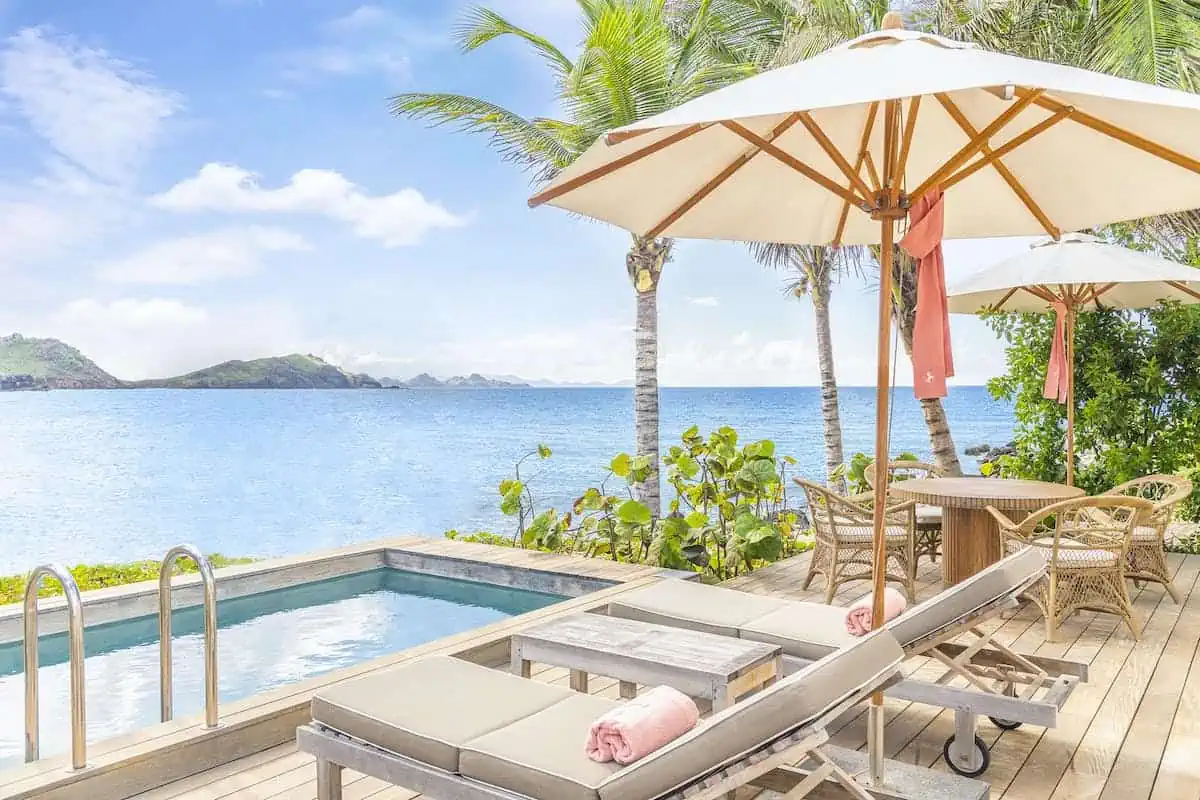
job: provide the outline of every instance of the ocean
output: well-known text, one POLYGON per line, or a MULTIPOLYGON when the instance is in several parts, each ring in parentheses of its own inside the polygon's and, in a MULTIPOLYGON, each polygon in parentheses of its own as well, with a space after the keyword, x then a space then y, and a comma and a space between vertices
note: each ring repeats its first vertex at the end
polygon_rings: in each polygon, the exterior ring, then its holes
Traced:
MULTIPOLYGON (((66 391, 0 394, 0 574, 12 574, 51 560, 73 564, 159 558, 173 545, 186 542, 231 556, 279 556, 398 535, 442 536, 447 529, 510 531, 510 521, 498 513, 496 487, 517 460, 543 442, 554 451, 549 461, 529 460, 523 471, 542 507, 564 508, 587 487, 599 484, 613 455, 633 448, 632 394, 630 389, 505 389, 501 390, 318 391, 208 390, 66 391)), ((778 454, 796 457, 795 474, 824 478, 819 388, 688 389, 662 389, 661 410, 664 448, 694 423, 705 432, 727 424, 737 429, 744 440, 775 439, 778 454)), ((1003 444, 1012 438, 1012 409, 991 399, 982 387, 954 388, 945 403, 959 450, 978 443, 1003 444)), ((843 388, 841 408, 846 456, 873 448, 874 388, 843 388)), ((927 456, 929 447, 922 416, 910 388, 896 388, 892 426, 893 451, 927 456)), ((974 470, 976 460, 964 457, 964 468, 974 470)))

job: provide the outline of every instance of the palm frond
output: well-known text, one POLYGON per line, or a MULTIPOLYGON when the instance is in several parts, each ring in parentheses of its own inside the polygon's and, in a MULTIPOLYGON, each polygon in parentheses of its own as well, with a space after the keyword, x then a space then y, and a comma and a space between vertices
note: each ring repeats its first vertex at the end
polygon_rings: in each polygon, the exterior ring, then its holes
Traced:
POLYGON ((436 93, 406 93, 392 97, 390 109, 394 115, 427 122, 433 126, 451 125, 464 132, 488 135, 492 144, 504 159, 536 172, 538 180, 547 180, 572 161, 578 154, 579 131, 569 123, 545 119, 527 119, 491 102, 461 95, 436 93))
POLYGON ((479 6, 468 8, 455 30, 455 38, 463 52, 471 52, 498 38, 505 36, 514 36, 527 42, 542 59, 546 61, 558 76, 569 74, 573 67, 572 62, 555 46, 544 38, 513 24, 494 10, 479 6))
POLYGON ((1173 87, 1194 85, 1196 60, 1200 55, 1200 5, 1191 0, 1108 0, 1100 3, 1094 26, 1090 32, 1092 57, 1089 64, 1092 68, 1138 80, 1173 87))

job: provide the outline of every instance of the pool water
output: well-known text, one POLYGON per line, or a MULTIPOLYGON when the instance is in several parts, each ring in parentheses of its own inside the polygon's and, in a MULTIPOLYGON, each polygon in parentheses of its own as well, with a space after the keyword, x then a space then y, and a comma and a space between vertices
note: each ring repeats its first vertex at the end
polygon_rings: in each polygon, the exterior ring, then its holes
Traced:
MULTIPOLYGON (((382 569, 219 602, 218 609, 219 698, 223 704, 543 607, 565 599, 554 595, 388 569, 382 569)), ((85 632, 88 743, 123 735, 159 721, 159 668, 156 615, 89 628, 85 632)), ((66 636, 45 636, 39 640, 40 738, 43 759, 69 750, 69 686, 66 636)), ((177 719, 203 712, 203 610, 196 606, 173 613, 174 712, 177 719)), ((22 763, 24 683, 22 645, 19 641, 0 648, 0 770, 22 763)))

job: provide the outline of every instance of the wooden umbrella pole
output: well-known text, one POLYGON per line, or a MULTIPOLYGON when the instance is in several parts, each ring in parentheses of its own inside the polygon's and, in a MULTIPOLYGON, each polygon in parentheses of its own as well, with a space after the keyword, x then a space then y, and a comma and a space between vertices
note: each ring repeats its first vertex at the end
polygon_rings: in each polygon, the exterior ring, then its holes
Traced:
POLYGON ((1067 406, 1066 465, 1067 486, 1074 486, 1074 472, 1075 438, 1074 433, 1075 411, 1075 382, 1074 378, 1075 366, 1075 325, 1077 310, 1073 303, 1068 303, 1066 312, 1065 329, 1065 341, 1067 365, 1067 391, 1068 395, 1067 406))

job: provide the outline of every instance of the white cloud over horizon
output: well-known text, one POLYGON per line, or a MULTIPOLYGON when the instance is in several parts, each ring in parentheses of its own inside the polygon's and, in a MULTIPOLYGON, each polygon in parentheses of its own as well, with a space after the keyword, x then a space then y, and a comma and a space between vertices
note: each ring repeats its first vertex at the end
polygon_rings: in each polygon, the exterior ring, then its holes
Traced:
POLYGON ((101 280, 117 283, 144 284, 195 284, 251 275, 263 269, 265 258, 274 253, 307 251, 313 248, 301 235, 283 229, 252 226, 245 228, 228 228, 201 234, 182 236, 153 243, 130 255, 100 264, 96 274, 101 280))
POLYGON ((263 188, 255 174, 234 165, 210 163, 203 166, 197 174, 150 198, 149 203, 156 208, 175 212, 282 213, 317 215, 345 223, 360 237, 378 240, 387 248, 417 245, 427 233, 437 229, 458 228, 466 225, 470 218, 451 213, 444 206, 428 200, 417 189, 405 188, 388 195, 372 196, 334 170, 306 169, 294 173, 286 185, 273 189, 263 188))

